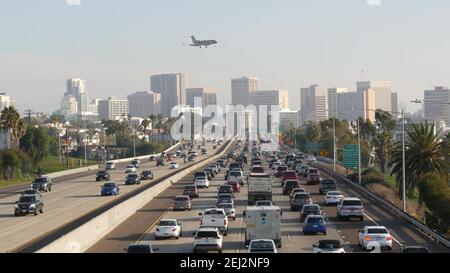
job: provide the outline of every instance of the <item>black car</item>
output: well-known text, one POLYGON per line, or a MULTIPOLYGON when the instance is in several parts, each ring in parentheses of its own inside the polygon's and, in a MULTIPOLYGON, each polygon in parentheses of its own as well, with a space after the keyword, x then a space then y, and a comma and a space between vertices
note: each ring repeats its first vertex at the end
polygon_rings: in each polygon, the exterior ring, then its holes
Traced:
POLYGON ((191 198, 199 198, 199 193, 198 189, 196 185, 185 185, 183 192, 183 195, 189 196, 191 198))
POLYGON ((145 170, 141 172, 141 180, 152 180, 154 177, 154 175, 152 171, 150 170, 145 170))
POLYGON ((305 205, 304 205, 300 213, 300 222, 303 222, 309 214, 310 215, 321 215, 322 212, 320 206, 316 204, 307 204, 305 205))
POLYGON ((22 195, 39 195, 42 199, 42 196, 40 192, 38 191, 40 190, 32 189, 26 189, 28 190, 24 190, 21 194, 22 195))
POLYGON ((31 188, 34 189, 47 192, 52 190, 52 182, 50 178, 48 177, 37 177, 32 183, 31 188))
POLYGON ((319 187, 319 193, 321 194, 325 194, 329 191, 333 191, 337 190, 337 185, 334 179, 323 179, 319 187))
POLYGON ((430 252, 426 247, 420 246, 405 246, 401 248, 401 253, 414 253, 412 254, 419 253, 430 253, 430 252))
POLYGON ((154 156, 150 156, 149 159, 149 161, 155 161, 156 159, 156 157, 154 156))
POLYGON ((96 181, 99 181, 104 180, 109 181, 110 179, 110 175, 107 171, 103 170, 99 171, 98 171, 96 175, 96 181))
POLYGON ((215 177, 215 173, 213 169, 211 168, 207 168, 203 171, 208 172, 206 173, 210 175, 209 176, 208 180, 210 180, 210 179, 215 177))
POLYGON ((139 176, 135 173, 130 173, 132 174, 128 174, 126 178, 125 183, 127 185, 136 184, 140 184, 141 180, 139 176))
POLYGON ((291 191, 295 188, 300 188, 300 185, 298 181, 296 180, 286 180, 283 187, 283 195, 290 195, 291 191))
POLYGON ((156 162, 156 167, 160 166, 164 166, 164 159, 162 158, 158 158, 156 162))
POLYGON ((37 212, 43 213, 43 208, 44 204, 42 199, 40 195, 36 194, 32 195, 22 195, 16 203, 15 205, 14 214, 15 216, 31 214, 37 215, 39 213, 37 212))

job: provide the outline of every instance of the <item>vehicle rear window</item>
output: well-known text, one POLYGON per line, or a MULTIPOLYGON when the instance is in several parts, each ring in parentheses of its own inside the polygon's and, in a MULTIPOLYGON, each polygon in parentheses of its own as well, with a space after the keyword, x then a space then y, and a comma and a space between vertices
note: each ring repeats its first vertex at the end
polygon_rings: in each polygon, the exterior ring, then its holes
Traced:
POLYGON ((198 231, 196 237, 197 238, 213 238, 218 239, 219 237, 217 232, 213 231, 198 231))
POLYGON ((220 210, 207 210, 209 211, 205 211, 204 214, 205 215, 224 215, 224 212, 220 210))
POLYGON ((19 203, 28 203, 35 202, 35 198, 32 196, 25 196, 23 197, 22 197, 19 199, 19 203))
POLYGON ((256 173, 264 173, 264 171, 263 167, 253 167, 251 172, 256 173))
POLYGON ((366 231, 370 234, 388 234, 388 233, 387 229, 381 228, 370 228, 366 231))
POLYGON ((309 198, 309 194, 305 194, 299 193, 300 194, 295 194, 295 199, 305 199, 309 198))
POLYGON ((34 182, 37 183, 43 183, 47 182, 47 178, 43 177, 38 177, 40 178, 36 178, 34 182))
POLYGON ((256 241, 258 242, 253 242, 251 245, 251 249, 254 250, 258 250, 262 251, 273 250, 273 246, 274 247, 272 242, 260 241, 256 241))
POLYGON ((230 176, 241 176, 241 173, 239 172, 232 172, 231 171, 230 176))
POLYGON ((108 183, 104 184, 104 187, 115 187, 115 184, 113 183, 108 183))
POLYGON ((322 241, 320 242, 319 243, 319 248, 324 249, 335 249, 343 247, 340 241, 322 241))
POLYGON ((188 190, 195 190, 196 188, 196 186, 195 186, 189 185, 191 186, 185 186, 185 189, 188 190))
POLYGON ((344 202, 343 200, 343 205, 346 206, 362 206, 362 202, 358 200, 345 200, 344 202))
POLYGON ((324 221, 322 217, 312 217, 308 219, 308 223, 324 223, 324 221))
POLYGON ((222 208, 233 208, 233 205, 232 204, 228 204, 222 203, 224 204, 219 204, 219 206, 217 207, 222 208))
POLYGON ((278 166, 278 171, 282 171, 280 172, 285 171, 287 170, 287 167, 284 166, 280 166, 279 168, 278 166))
POLYGON ((132 253, 146 253, 150 252, 150 246, 144 245, 137 245, 133 246, 129 246, 127 252, 132 253))
POLYGON ((178 201, 187 201, 190 199, 187 197, 176 197, 175 200, 178 201))
POLYGON ((174 221, 166 220, 162 220, 164 221, 160 221, 158 225, 161 226, 176 226, 176 222, 174 221))

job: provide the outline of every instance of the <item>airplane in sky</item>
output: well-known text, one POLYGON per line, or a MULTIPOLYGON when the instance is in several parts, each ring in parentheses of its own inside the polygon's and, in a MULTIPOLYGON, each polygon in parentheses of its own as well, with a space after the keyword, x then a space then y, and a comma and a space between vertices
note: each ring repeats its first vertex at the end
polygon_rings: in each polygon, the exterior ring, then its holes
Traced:
POLYGON ((200 47, 200 48, 204 47, 207 48, 208 46, 217 44, 217 41, 215 40, 195 40, 197 39, 193 36, 191 36, 192 42, 193 43, 189 46, 200 47))

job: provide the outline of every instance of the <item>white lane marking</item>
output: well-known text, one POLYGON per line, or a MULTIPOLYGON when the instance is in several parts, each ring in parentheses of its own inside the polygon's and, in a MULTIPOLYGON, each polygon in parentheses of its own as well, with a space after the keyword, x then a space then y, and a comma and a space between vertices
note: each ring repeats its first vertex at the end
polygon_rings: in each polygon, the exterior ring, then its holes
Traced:
MULTIPOLYGON (((365 213, 364 214, 367 218, 378 226, 380 226, 376 221, 365 213)), ((391 234, 391 236, 395 242, 401 246, 402 248, 403 246, 403 244, 401 243, 391 234)))

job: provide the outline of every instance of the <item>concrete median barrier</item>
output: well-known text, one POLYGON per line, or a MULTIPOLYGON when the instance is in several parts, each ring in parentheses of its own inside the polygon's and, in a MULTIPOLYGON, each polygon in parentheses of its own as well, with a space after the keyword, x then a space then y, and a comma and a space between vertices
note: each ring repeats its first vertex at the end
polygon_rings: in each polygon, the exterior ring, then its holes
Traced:
POLYGON ((230 141, 223 151, 219 154, 205 160, 197 164, 175 174, 146 190, 132 197, 101 214, 63 236, 37 251, 37 253, 77 253, 84 252, 128 218, 158 195, 171 186, 171 184, 177 182, 190 173, 216 160, 225 154, 229 147, 232 145, 233 141, 230 141))

